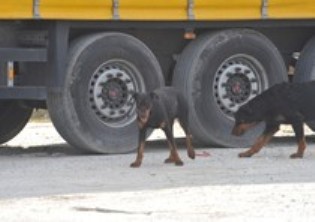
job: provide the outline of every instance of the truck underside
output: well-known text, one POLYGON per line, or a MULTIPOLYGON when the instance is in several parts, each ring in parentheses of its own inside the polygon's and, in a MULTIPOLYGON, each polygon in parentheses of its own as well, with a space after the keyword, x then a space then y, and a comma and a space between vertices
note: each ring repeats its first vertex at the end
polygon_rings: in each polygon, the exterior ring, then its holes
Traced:
POLYGON ((315 30, 315 20, 287 20, 211 21, 126 22, 122 21, 73 21, 22 20, 0 22, 0 97, 2 105, 0 109, 0 117, 3 121, 0 128, 0 142, 4 143, 16 135, 26 124, 33 108, 48 108, 51 118, 59 133, 73 146, 89 151, 101 153, 121 153, 133 151, 137 145, 137 133, 135 121, 135 105, 128 91, 150 91, 163 85, 174 85, 185 95, 190 106, 190 121, 193 137, 197 142, 219 146, 248 146, 261 130, 261 126, 241 139, 230 136, 230 130, 233 123, 233 113, 243 104, 272 85, 284 81, 307 81, 315 78, 314 62, 312 56, 315 52, 314 34, 315 30))

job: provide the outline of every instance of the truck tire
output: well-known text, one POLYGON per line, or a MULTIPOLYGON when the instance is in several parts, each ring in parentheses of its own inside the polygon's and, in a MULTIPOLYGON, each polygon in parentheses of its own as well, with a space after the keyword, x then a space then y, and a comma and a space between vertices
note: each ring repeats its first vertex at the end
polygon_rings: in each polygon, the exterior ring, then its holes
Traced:
MULTIPOLYGON (((0 103, 0 145, 12 139, 22 130, 29 120, 31 116, 33 109, 22 105, 19 101, 13 100, 2 100, 0 103)), ((0 27, 0 47, 12 47, 16 45, 15 32, 15 28, 8 24, 2 23, 0 27)), ((6 75, 7 66, 6 62, 0 61, 0 75, 6 75)))
POLYGON ((31 116, 32 112, 32 108, 26 107, 22 105, 17 101, 13 100, 9 100, 7 101, 0 101, 0 144, 2 144, 10 140, 16 136, 25 126, 29 120, 31 116))
POLYGON ((72 43, 69 50, 67 68, 64 86, 61 92, 50 89, 48 95, 48 109, 55 127, 64 138, 68 142, 73 146, 90 152, 111 154, 118 153, 124 153, 132 151, 136 149, 138 141, 138 131, 136 123, 135 104, 129 91, 138 91, 142 92, 149 91, 164 85, 164 81, 161 69, 157 60, 148 47, 140 41, 132 36, 120 33, 101 33, 83 37, 77 40, 72 43))
MULTIPOLYGON (((301 52, 300 56, 296 64, 295 70, 295 74, 293 80, 293 82, 305 82, 313 80, 315 80, 315 59, 314 61, 315 55, 315 37, 312 37, 306 44, 301 52)), ((306 123, 314 132, 315 130, 315 121, 310 121, 306 123)))
POLYGON ((241 137, 236 137, 231 135, 231 130, 234 123, 233 113, 242 105, 275 83, 282 82, 287 80, 285 65, 281 55, 271 41, 261 34, 255 31, 246 29, 231 29, 202 35, 188 45, 181 54, 175 68, 173 81, 173 85, 183 92, 188 101, 190 112, 190 126, 194 139, 202 144, 229 147, 242 147, 250 145, 256 137, 262 131, 262 126, 258 127, 241 137))

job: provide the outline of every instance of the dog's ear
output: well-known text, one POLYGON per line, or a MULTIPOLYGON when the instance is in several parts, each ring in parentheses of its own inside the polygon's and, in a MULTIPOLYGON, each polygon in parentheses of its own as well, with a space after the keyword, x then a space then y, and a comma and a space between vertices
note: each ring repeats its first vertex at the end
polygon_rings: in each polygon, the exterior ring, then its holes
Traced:
POLYGON ((130 90, 126 92, 133 97, 135 93, 138 93, 136 91, 130 90))
POLYGON ((129 91, 127 92, 131 95, 132 99, 133 97, 135 101, 137 101, 139 97, 139 93, 135 91, 129 91))
POLYGON ((139 93, 135 92, 133 95, 134 100, 137 102, 139 98, 139 93))
POLYGON ((159 99, 159 97, 156 93, 152 92, 149 93, 151 94, 149 94, 151 99, 154 100, 159 99))

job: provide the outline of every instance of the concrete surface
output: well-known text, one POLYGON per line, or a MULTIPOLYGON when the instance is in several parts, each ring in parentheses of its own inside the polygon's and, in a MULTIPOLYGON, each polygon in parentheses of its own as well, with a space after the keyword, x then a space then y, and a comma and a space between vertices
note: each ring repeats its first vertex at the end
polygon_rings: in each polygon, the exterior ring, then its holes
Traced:
MULTIPOLYGON (((29 123, 21 134, 0 149, 0 221, 134 221, 272 221, 315 221, 315 140, 312 136, 307 138, 309 145, 304 159, 289 159, 289 155, 296 150, 295 140, 291 137, 278 137, 257 155, 248 159, 238 159, 237 154, 245 148, 230 149, 198 147, 196 160, 190 160, 186 155, 184 140, 177 139, 184 166, 178 167, 162 163, 168 155, 166 141, 150 141, 147 146, 142 167, 134 170, 128 166, 135 159, 135 154, 117 155, 84 155, 66 144, 56 132, 50 123, 29 123)), ((163 138, 157 131, 152 138, 163 138)), ((283 135, 291 134, 290 130, 284 131, 283 135)))

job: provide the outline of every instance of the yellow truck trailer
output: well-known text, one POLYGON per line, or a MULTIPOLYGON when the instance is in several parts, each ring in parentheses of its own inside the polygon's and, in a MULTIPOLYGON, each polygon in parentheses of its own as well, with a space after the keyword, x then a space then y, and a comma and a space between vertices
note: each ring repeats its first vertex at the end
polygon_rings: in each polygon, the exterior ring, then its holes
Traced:
POLYGON ((259 127, 242 138, 231 137, 230 133, 233 122, 233 113, 243 104, 275 83, 286 81, 307 81, 315 78, 315 0, 233 0, 229 1, 215 0, 67 0, 1 0, 0 8, 0 143, 4 143, 15 136, 25 126, 34 108, 47 108, 55 127, 65 140, 75 147, 98 153, 122 153, 134 150, 137 144, 137 131, 134 101, 129 92, 133 91, 146 92, 164 85, 173 85, 181 91, 189 103, 190 125, 193 137, 196 141, 209 145, 234 147, 249 145, 261 129, 259 127))

